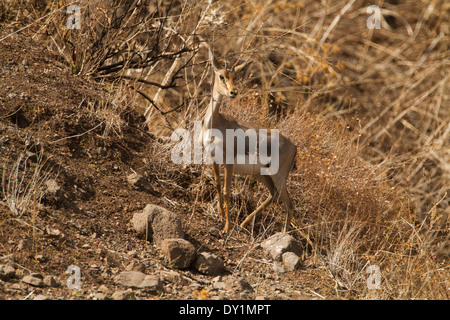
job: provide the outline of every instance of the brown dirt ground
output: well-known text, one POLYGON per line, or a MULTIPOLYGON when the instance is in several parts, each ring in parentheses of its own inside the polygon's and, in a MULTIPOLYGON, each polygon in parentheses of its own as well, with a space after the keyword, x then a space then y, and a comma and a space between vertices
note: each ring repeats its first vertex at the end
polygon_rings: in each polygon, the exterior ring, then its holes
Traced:
MULTIPOLYGON (((242 276, 257 289, 255 293, 244 297, 238 292, 220 293, 211 289, 211 277, 201 275, 193 269, 177 271, 194 282, 198 286, 179 286, 165 283, 165 293, 160 297, 136 290, 137 299, 197 299, 195 289, 206 289, 210 295, 236 299, 252 299, 260 295, 270 299, 314 299, 322 296, 331 299, 342 296, 323 266, 305 261, 302 270, 280 274, 275 273, 270 262, 263 259, 262 249, 252 247, 249 235, 237 231, 226 239, 214 237, 209 232, 211 227, 219 227, 217 220, 192 207, 195 198, 188 187, 199 183, 199 173, 191 168, 169 169, 166 177, 177 176, 178 185, 167 182, 147 170, 152 167, 148 159, 156 159, 151 147, 156 141, 140 125, 143 119, 131 110, 122 110, 120 116, 122 123, 120 135, 111 133, 102 138, 106 126, 90 112, 88 102, 106 100, 107 90, 100 84, 72 75, 67 67, 57 57, 30 39, 17 34, 0 42, 0 160, 3 169, 10 167, 22 152, 43 150, 45 168, 51 170, 50 178, 56 179, 65 196, 57 201, 44 198, 33 214, 29 213, 18 219, 13 218, 5 204, 0 202, 0 264, 13 262, 16 268, 16 279, 0 282, 0 299, 31 299, 39 293, 54 299, 92 299, 102 284, 107 287, 110 294, 117 290, 125 290, 114 284, 113 277, 124 270, 133 261, 141 263, 147 274, 157 274, 168 269, 165 265, 158 248, 136 236, 129 223, 134 212, 141 210, 149 203, 161 205, 181 215, 187 236, 199 249, 213 252, 224 259, 228 275, 242 276), (59 288, 35 288, 21 282, 21 276, 31 272, 55 276, 63 285, 59 288), (128 185, 126 177, 134 171, 141 173, 151 182, 156 192, 150 193, 133 189, 128 185), (65 284, 69 275, 65 273, 68 266, 73 264, 79 266, 82 274, 82 289, 76 292, 69 289, 65 284), (60 231, 60 235, 50 235, 45 231, 49 227, 60 231)), ((206 200, 214 193, 212 183, 204 189, 206 200)), ((32 156, 29 161, 30 168, 37 165, 32 156)))

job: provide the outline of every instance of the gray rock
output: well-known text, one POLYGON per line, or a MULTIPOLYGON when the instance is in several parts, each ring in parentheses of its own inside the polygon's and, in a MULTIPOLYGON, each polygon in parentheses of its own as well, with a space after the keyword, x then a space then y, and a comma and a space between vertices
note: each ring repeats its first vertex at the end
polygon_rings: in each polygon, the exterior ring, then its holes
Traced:
POLYGON ((162 271, 160 274, 164 281, 178 285, 184 286, 188 285, 191 280, 185 277, 181 274, 175 271, 171 270, 172 271, 162 271))
POLYGON ((43 198, 41 199, 45 202, 43 203, 56 204, 60 204, 65 200, 65 196, 61 188, 55 179, 50 179, 45 182, 45 189, 43 193, 43 198))
POLYGON ((283 264, 286 270, 289 271, 293 271, 299 269, 301 264, 301 260, 299 256, 292 252, 286 252, 282 254, 282 258, 283 264))
POLYGON ((44 277, 43 281, 45 286, 50 287, 62 287, 61 283, 60 283, 54 276, 48 275, 44 277))
POLYGON ((143 212, 138 212, 134 214, 131 223, 138 236, 145 237, 148 241, 152 241, 159 246, 164 239, 177 238, 184 238, 184 232, 182 228, 180 216, 162 207, 153 204, 149 204, 144 208, 143 212))
POLYGON ((46 257, 42 254, 37 254, 36 256, 35 254, 35 259, 40 262, 42 263, 46 261, 47 261, 47 257, 46 257))
POLYGON ((98 293, 94 293, 92 296, 94 299, 99 300, 105 300, 106 298, 106 294, 99 292, 98 293))
POLYGON ((214 254, 206 252, 202 252, 197 254, 194 264, 195 269, 201 273, 208 275, 217 275, 221 274, 224 270, 224 264, 222 259, 214 254))
POLYGON ((233 291, 242 292, 246 291, 250 293, 254 293, 254 290, 250 284, 243 278, 242 277, 238 277, 238 278, 230 276, 228 278, 225 283, 226 284, 225 289, 229 291, 233 291))
POLYGON ((161 281, 159 277, 155 275, 147 275, 143 281, 140 286, 145 291, 155 294, 159 294, 163 292, 163 286, 161 281))
POLYGON ((288 234, 286 233, 276 233, 261 243, 261 247, 276 261, 281 261, 282 254, 286 252, 292 252, 299 256, 300 256, 302 251, 301 247, 300 242, 288 234))
POLYGON ((187 268, 191 265, 195 258, 196 254, 196 250, 193 244, 186 240, 182 239, 164 239, 161 243, 161 251, 168 263, 168 266, 172 268, 183 269, 187 268))
POLYGON ((226 284, 222 279, 222 277, 218 276, 212 280, 212 284, 215 289, 220 290, 225 290, 226 286, 226 284))
POLYGON ((134 292, 130 289, 129 289, 125 291, 117 291, 112 294, 111 298, 114 300, 135 300, 135 296, 134 292))
POLYGON ((4 280, 3 281, 13 278, 14 278, 16 273, 14 267, 13 267, 9 265, 0 265, 0 280, 4 280))
POLYGON ((277 273, 285 273, 286 271, 279 263, 275 262, 272 267, 273 271, 277 273))
POLYGON ((127 176, 127 180, 130 186, 135 189, 138 190, 146 192, 154 192, 154 191, 147 179, 145 178, 141 175, 137 173, 134 173, 127 176))
POLYGON ((43 287, 44 285, 44 283, 42 275, 34 273, 33 274, 25 276, 22 279, 22 281, 30 285, 37 287, 43 287))
POLYGON ((163 289, 161 281, 159 277, 155 275, 147 275, 141 272, 135 271, 125 271, 116 276, 115 279, 116 284, 126 287, 143 289, 144 291, 149 292, 155 294, 163 293, 163 289))
POLYGON ((45 231, 46 234, 52 237, 56 237, 54 238, 61 236, 61 231, 57 229, 50 226, 46 226, 45 231))

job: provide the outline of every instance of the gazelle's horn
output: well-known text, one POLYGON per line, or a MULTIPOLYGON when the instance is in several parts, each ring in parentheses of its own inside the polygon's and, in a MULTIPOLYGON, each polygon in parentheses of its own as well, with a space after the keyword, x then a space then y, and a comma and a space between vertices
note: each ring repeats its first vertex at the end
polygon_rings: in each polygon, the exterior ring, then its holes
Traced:
POLYGON ((224 55, 225 69, 225 70, 229 69, 227 67, 227 61, 225 57, 224 55))

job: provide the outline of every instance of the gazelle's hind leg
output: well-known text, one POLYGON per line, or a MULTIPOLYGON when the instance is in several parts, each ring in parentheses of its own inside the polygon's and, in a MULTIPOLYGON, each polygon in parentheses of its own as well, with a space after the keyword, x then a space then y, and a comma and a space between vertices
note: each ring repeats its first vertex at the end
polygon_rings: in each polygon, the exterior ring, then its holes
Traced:
POLYGON ((294 208, 288 192, 287 189, 287 187, 284 187, 280 195, 280 199, 281 199, 285 207, 286 213, 286 218, 283 230, 283 232, 286 232, 290 224, 291 219, 292 219, 294 208))
POLYGON ((286 213, 286 218, 283 229, 283 232, 287 232, 291 220, 293 215, 294 209, 287 187, 287 182, 289 174, 291 170, 294 165, 296 153, 296 148, 292 148, 291 152, 288 155, 287 153, 285 158, 281 160, 285 163, 289 163, 292 164, 288 167, 282 168, 276 175, 272 176, 273 181, 276 189, 279 193, 280 199, 285 207, 286 213))

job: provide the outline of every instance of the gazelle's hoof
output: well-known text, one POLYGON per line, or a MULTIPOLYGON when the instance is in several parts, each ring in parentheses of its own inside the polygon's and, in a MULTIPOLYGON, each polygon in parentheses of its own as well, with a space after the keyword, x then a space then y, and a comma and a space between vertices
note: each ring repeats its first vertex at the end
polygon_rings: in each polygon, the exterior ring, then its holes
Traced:
POLYGON ((229 225, 224 225, 226 226, 222 229, 222 233, 225 237, 229 232, 229 225))

